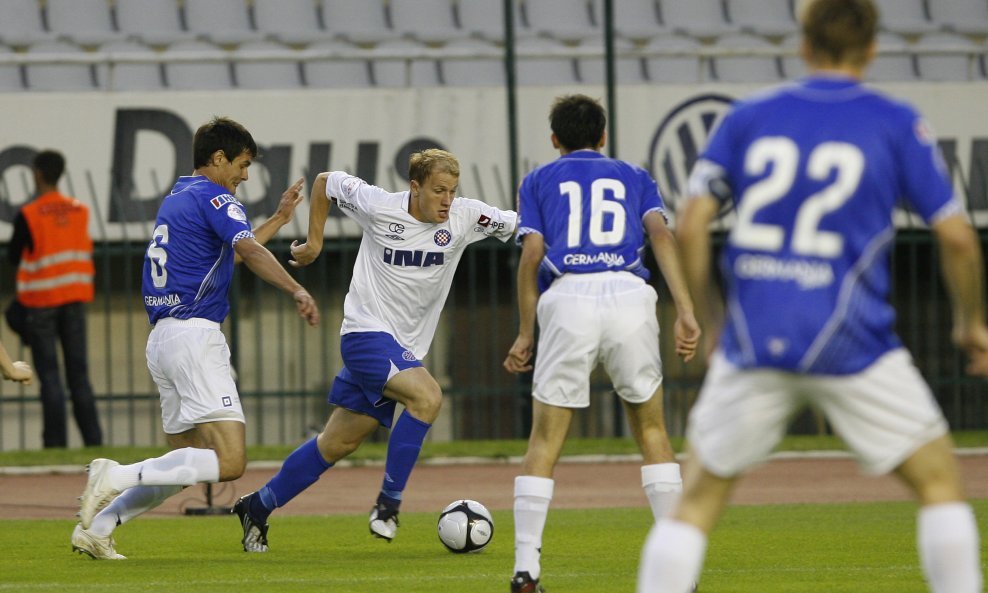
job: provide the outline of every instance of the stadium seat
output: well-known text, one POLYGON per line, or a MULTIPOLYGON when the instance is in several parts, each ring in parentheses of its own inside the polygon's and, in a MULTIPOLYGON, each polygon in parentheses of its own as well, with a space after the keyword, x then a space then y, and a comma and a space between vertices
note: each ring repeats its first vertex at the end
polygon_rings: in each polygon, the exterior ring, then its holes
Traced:
POLYGON ((743 31, 770 37, 781 37, 798 31, 798 25, 794 17, 792 0, 727 0, 728 15, 732 24, 740 26, 743 31))
POLYGON ((698 54, 701 44, 693 38, 676 35, 655 38, 645 46, 644 52, 654 54, 645 58, 646 71, 650 82, 654 84, 691 84, 701 82, 703 78, 701 60, 698 54))
POLYGON ((4 0, 0 5, 0 38, 7 46, 26 46, 36 42, 55 41, 57 36, 45 29, 41 10, 38 0, 4 0))
POLYGON ((915 45, 917 70, 922 81, 967 81, 979 78, 981 47, 964 36, 951 33, 936 33, 920 37, 915 45))
POLYGON ((322 12, 325 28, 336 38, 343 39, 356 44, 369 45, 394 38, 394 32, 388 24, 385 5, 381 0, 322 0, 322 12))
POLYGON ((177 42, 195 40, 196 34, 184 30, 178 5, 174 0, 115 0, 116 21, 119 30, 152 46, 163 46, 177 42))
POLYGON ((783 38, 779 45, 780 51, 785 52, 781 59, 782 73, 787 80, 792 80, 806 76, 810 72, 807 66, 800 54, 800 50, 803 36, 799 33, 794 33, 783 38))
POLYGON ((396 33, 422 42, 437 45, 442 45, 452 40, 467 37, 467 32, 457 27, 452 0, 390 0, 390 12, 392 25, 396 33))
POLYGON ((548 85, 570 85, 579 83, 575 60, 571 57, 539 56, 532 54, 549 53, 564 47, 557 42, 539 38, 520 39, 516 45, 516 80, 519 85, 527 86, 548 85))
MULTIPOLYGON (((312 88, 367 88, 372 86, 371 69, 370 63, 365 59, 340 59, 328 58, 303 62, 303 72, 306 85, 312 88)), ((308 47, 309 51, 356 55, 356 48, 344 42, 331 40, 318 42, 308 47)))
POLYGON ((479 55, 473 57, 460 59, 453 57, 447 57, 440 62, 444 84, 448 86, 501 86, 505 84, 506 78, 503 59, 503 50, 486 42, 475 39, 465 39, 451 41, 444 49, 448 54, 467 54, 474 53, 479 55))
MULTIPOLYGON (((19 91, 24 90, 24 86, 21 66, 13 64, 4 64, 0 66, 0 93, 4 92, 19 91)), ((11 49, 3 45, 0 45, 0 57, 6 57, 13 53, 11 49)))
MULTIPOLYGON (((502 2, 487 0, 458 0, 457 6, 460 26, 469 34, 489 41, 504 42, 505 33, 504 29, 505 21, 502 2)), ((522 7, 518 1, 514 3, 514 32, 516 39, 531 37, 534 33, 524 21, 522 7)))
POLYGON ((722 35, 738 32, 740 28, 729 23, 726 18, 721 0, 660 0, 661 17, 664 24, 674 31, 702 39, 715 38, 722 35))
POLYGON ((258 31, 269 37, 287 45, 305 45, 328 38, 329 34, 322 28, 315 0, 253 0, 253 8, 254 20, 258 31))
POLYGON ((183 41, 171 45, 166 51, 166 55, 180 57, 184 54, 195 53, 200 54, 199 58, 194 61, 165 63, 164 67, 166 83, 170 89, 179 90, 225 90, 233 87, 231 65, 226 54, 214 45, 203 41, 183 41))
MULTIPOLYGON (((27 89, 31 91, 91 91, 97 88, 97 76, 94 64, 65 62, 28 64, 26 68, 27 89)), ((52 54, 69 54, 84 55, 86 52, 74 45, 66 42, 56 41, 33 44, 27 51, 29 55, 52 54)))
POLYGON ((128 35, 115 30, 109 0, 46 0, 47 22, 51 31, 80 45, 95 46, 114 41, 123 41, 128 35))
POLYGON ((420 58, 412 57, 415 53, 428 49, 425 45, 412 40, 393 40, 379 43, 369 54, 375 58, 371 61, 372 73, 372 79, 375 86, 392 88, 399 87, 435 87, 441 84, 440 70, 438 60, 431 58, 420 58), (402 56, 409 56, 405 59, 395 59, 391 56, 402 56))
POLYGON ((714 80, 737 83, 767 83, 776 82, 782 79, 782 72, 777 53, 773 55, 744 54, 748 52, 777 52, 777 47, 761 37, 743 33, 721 37, 715 46, 719 50, 737 51, 739 55, 718 55, 712 58, 711 70, 714 80))
POLYGON ((302 87, 301 63, 295 58, 296 52, 272 41, 243 43, 234 53, 233 68, 236 86, 245 89, 296 89, 302 87), (283 56, 285 60, 273 60, 249 59, 253 56, 257 59, 259 54, 283 56))
POLYGON ((914 56, 905 40, 900 36, 890 33, 879 33, 877 38, 878 46, 878 55, 865 73, 866 81, 913 81, 917 79, 914 56))
MULTIPOLYGON (((659 9, 657 0, 624 0, 613 3, 613 14, 615 33, 620 36, 638 43, 646 43, 657 36, 670 33, 668 29, 658 20, 659 9)), ((601 26, 605 25, 602 10, 599 14, 601 26)))
POLYGON ((879 23, 881 30, 902 35, 913 35, 931 32, 937 30, 938 26, 929 19, 926 10, 924 0, 874 0, 880 15, 879 23))
POLYGON ((532 31, 568 43, 575 43, 592 38, 600 38, 602 33, 593 10, 593 4, 587 0, 524 0, 523 6, 527 24, 532 31))
MULTIPOLYGON (((584 58, 577 58, 577 64, 580 81, 585 84, 603 85, 606 81, 605 60, 605 49, 602 40, 585 40, 578 48, 582 50, 591 50, 597 52, 600 57, 584 58)), ((644 61, 639 57, 623 57, 618 54, 615 58, 615 83, 624 85, 643 84, 648 82, 644 61)), ((629 50, 634 48, 634 44, 628 40, 615 39, 615 53, 619 53, 623 50, 629 50)))
POLYGON ((246 0, 184 0, 185 21, 189 31, 199 34, 201 38, 217 45, 236 45, 253 41, 259 41, 264 38, 264 34, 253 29, 246 0))
POLYGON ((928 4, 931 20, 945 30, 966 34, 982 36, 988 35, 988 3, 984 0, 931 0, 928 4))
MULTIPOLYGON (((111 65, 101 64, 97 68, 100 80, 104 81, 104 86, 110 91, 153 91, 165 89, 162 65, 156 62, 116 62, 111 65)), ((155 52, 150 48, 136 41, 117 41, 104 44, 99 47, 99 51, 111 54, 126 55, 151 55, 155 52)))

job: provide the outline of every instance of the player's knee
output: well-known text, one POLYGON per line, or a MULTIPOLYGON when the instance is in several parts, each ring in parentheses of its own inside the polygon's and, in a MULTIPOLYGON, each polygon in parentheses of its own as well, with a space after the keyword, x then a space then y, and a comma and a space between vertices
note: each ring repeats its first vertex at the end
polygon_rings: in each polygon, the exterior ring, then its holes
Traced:
POLYGON ((225 459, 221 458, 219 461, 219 481, 223 482, 235 480, 239 478, 244 474, 246 467, 246 459, 242 457, 238 459, 225 459))
POLYGON ((442 402, 442 393, 438 384, 433 381, 432 384, 421 390, 409 403, 406 407, 411 414, 418 419, 428 423, 432 423, 437 418, 441 408, 442 402))

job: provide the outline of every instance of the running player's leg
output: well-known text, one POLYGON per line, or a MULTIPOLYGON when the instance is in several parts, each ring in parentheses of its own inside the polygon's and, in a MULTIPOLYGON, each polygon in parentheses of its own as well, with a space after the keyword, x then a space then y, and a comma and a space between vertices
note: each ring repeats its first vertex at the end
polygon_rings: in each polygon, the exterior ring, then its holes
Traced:
POLYGON ((632 434, 643 456, 643 465, 641 469, 643 487, 655 520, 667 516, 672 509, 682 490, 683 484, 679 467, 665 428, 663 404, 663 390, 661 385, 647 401, 637 404, 623 401, 632 434))
POLYGON ((534 399, 532 427, 527 450, 522 463, 522 475, 516 476, 514 492, 515 548, 515 578, 525 572, 536 583, 541 575, 540 558, 544 528, 554 489, 553 473, 567 435, 573 414, 573 408, 554 406, 534 399))

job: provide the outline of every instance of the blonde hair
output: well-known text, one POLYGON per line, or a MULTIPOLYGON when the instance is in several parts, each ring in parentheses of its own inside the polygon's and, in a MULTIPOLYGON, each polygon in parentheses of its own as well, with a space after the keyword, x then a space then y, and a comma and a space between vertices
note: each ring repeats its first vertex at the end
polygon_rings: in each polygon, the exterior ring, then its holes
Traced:
POLYGON ((453 154, 445 150, 432 148, 411 154, 409 165, 409 180, 422 184, 433 172, 447 173, 457 178, 461 175, 458 161, 453 154))

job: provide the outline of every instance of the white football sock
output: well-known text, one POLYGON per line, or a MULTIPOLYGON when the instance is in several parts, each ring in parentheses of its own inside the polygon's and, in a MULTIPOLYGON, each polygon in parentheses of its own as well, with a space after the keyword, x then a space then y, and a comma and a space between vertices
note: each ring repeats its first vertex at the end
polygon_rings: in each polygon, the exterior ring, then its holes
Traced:
POLYGON ((958 502, 921 507, 918 518, 918 545, 921 563, 932 593, 982 593, 982 572, 980 563, 979 538, 976 522, 972 509, 967 503, 958 502))
POLYGON ((553 494, 554 480, 535 476, 519 476, 515 479, 514 502, 515 542, 515 572, 527 571, 534 580, 540 577, 540 556, 542 544, 542 537, 548 510, 553 494))
POLYGON ((166 486, 139 486, 128 489, 112 501, 99 513, 94 518, 89 531, 98 536, 110 536, 116 527, 158 506, 168 498, 181 491, 184 487, 177 485, 168 485, 166 486))
POLYGON ((702 531, 690 524, 670 519, 661 519, 653 526, 644 545, 639 569, 637 593, 689 593, 700 574, 707 546, 707 537, 702 531))
POLYGON ((683 486, 679 463, 662 463, 641 466, 642 485, 650 505, 654 517, 656 521, 668 515, 675 505, 682 491, 683 486))
POLYGON ((112 468, 110 475, 115 489, 121 491, 139 485, 151 486, 164 485, 174 485, 187 486, 199 483, 213 483, 219 480, 219 462, 215 452, 211 449, 183 448, 171 451, 163 456, 128 465, 122 465, 112 468))

